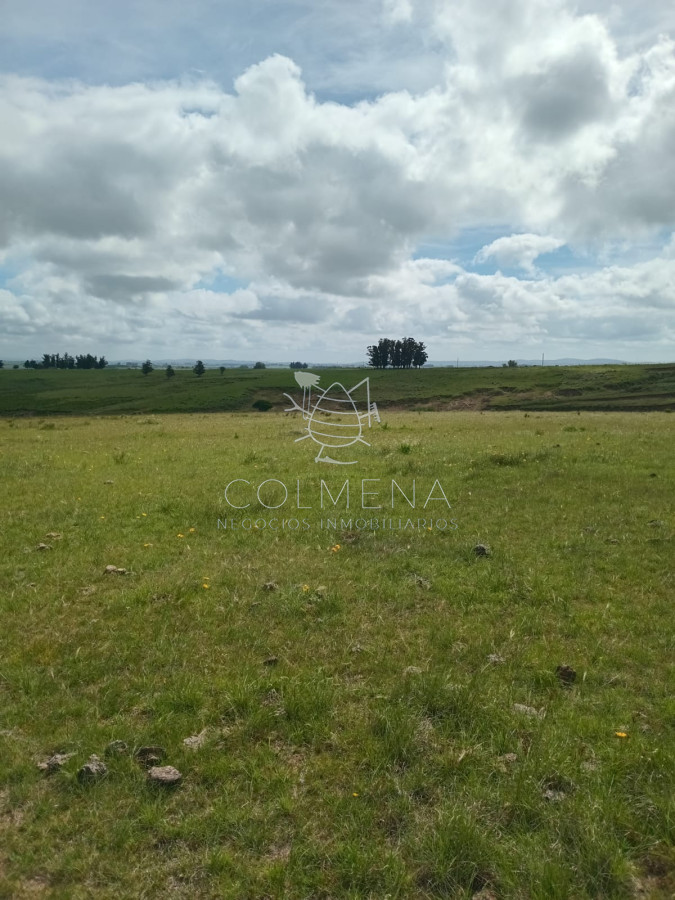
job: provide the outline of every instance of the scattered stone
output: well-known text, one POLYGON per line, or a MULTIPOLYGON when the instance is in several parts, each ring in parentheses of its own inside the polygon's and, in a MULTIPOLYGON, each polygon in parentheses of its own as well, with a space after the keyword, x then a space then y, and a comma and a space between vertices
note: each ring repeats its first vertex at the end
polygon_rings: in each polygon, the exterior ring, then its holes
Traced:
POLYGON ((571 666, 562 664, 557 666, 555 672, 556 676, 562 684, 569 686, 575 682, 577 675, 576 671, 571 666))
POLYGON ((542 792, 542 797, 550 802, 558 802, 565 799, 565 793, 560 791, 556 791, 551 789, 547 789, 542 792))
POLYGON ((111 574, 124 575, 128 574, 128 570, 125 568, 118 567, 114 565, 106 565, 104 571, 105 574, 111 574))
POLYGON ((84 587, 80 589, 80 593, 84 596, 87 596, 92 594, 96 592, 96 588, 94 586, 90 585, 84 587))
POLYGON ((202 747, 206 742, 208 736, 209 730, 208 728, 204 728, 200 733, 186 738, 183 740, 183 744, 187 747, 193 750, 196 750, 202 747))
POLYGON ((145 746, 140 748, 134 753, 135 758, 139 763, 148 767, 154 766, 166 757, 166 751, 163 747, 157 746, 145 746))
POLYGON ((45 536, 51 539, 58 540, 62 538, 62 534, 54 532, 50 532, 45 535, 45 536))
POLYGON ((60 770, 61 767, 71 758, 76 754, 72 753, 57 753, 44 760, 37 763, 38 770, 39 769, 47 774, 52 774, 60 770))
POLYGON ((473 894, 471 900, 498 900, 497 895, 493 890, 488 887, 484 887, 484 888, 477 892, 473 894))
POLYGON ((268 666, 275 666, 278 664, 279 660, 278 656, 271 656, 263 660, 263 665, 268 666))
POLYGON ((505 664, 505 658, 499 654, 488 654, 487 659, 490 664, 496 665, 505 664))
POLYGON ((619 544, 619 540, 615 538, 608 538, 605 542, 605 543, 612 544, 619 544))
POLYGON ((263 589, 270 592, 275 591, 278 589, 278 583, 274 582, 275 581, 272 581, 268 582, 263 585, 263 589))
POLYGON ((664 527, 665 523, 661 520, 656 519, 654 520, 650 520, 647 524, 649 525, 648 526, 656 528, 660 527, 664 527))
POLYGON ((182 775, 177 769, 172 766, 152 766, 148 771, 147 776, 149 781, 158 785, 171 786, 178 784, 182 779, 182 775))
POLYGON ((417 574, 411 573, 410 577, 413 583, 418 587, 425 590, 429 590, 431 587, 431 582, 426 578, 417 574))
POLYGON ((513 710, 527 716, 534 717, 543 718, 545 714, 545 709, 538 710, 530 706, 518 703, 513 703, 513 710))
POLYGON ((128 750, 128 746, 126 742, 121 740, 112 740, 106 747, 104 752, 106 757, 114 756, 118 756, 126 754, 128 750))
POLYGON ((476 544, 473 549, 474 554, 478 557, 486 557, 490 556, 491 552, 489 547, 483 544, 476 544))
POLYGON ((542 788, 542 796, 547 800, 551 802, 559 802, 562 800, 575 789, 574 783, 568 778, 558 775, 554 775, 544 781, 542 788))
POLYGON ((111 479, 104 481, 104 484, 112 484, 115 482, 111 479))
POLYGON ((405 668, 403 674, 406 675, 416 675, 422 673, 422 669, 416 666, 411 665, 405 668))
POLYGON ((96 754, 92 754, 89 759, 79 770, 77 774, 78 781, 82 783, 96 781, 104 778, 107 774, 107 767, 99 758, 96 754))
POLYGON ((516 763, 518 758, 516 753, 506 753, 497 758, 499 761, 505 764, 512 765, 516 763))
POLYGON ((282 702, 282 697, 276 689, 272 688, 268 691, 267 691, 262 700, 262 705, 270 707, 278 707, 282 702))
POLYGON ((354 643, 350 648, 350 652, 353 653, 359 653, 363 652, 363 647, 358 643, 354 643))
POLYGON ((36 545, 36 550, 39 551, 51 550, 52 548, 51 546, 46 544, 42 542, 41 542, 36 545))

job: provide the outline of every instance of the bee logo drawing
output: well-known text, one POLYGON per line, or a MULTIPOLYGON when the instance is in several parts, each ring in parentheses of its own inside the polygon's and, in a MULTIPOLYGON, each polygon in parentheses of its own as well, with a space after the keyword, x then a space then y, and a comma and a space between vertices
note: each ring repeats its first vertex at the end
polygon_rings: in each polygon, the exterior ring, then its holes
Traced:
POLYGON ((323 454, 326 449, 336 450, 360 443, 370 446, 362 435, 365 422, 370 429, 373 417, 379 424, 380 419, 376 403, 370 401, 369 378, 365 378, 348 391, 341 383, 334 382, 326 389, 318 388, 320 376, 307 372, 295 372, 295 380, 303 390, 302 407, 288 394, 284 394, 293 404, 286 412, 301 412, 306 423, 306 432, 296 442, 310 438, 320 446, 315 461, 338 464, 355 464, 356 460, 339 460, 323 454))

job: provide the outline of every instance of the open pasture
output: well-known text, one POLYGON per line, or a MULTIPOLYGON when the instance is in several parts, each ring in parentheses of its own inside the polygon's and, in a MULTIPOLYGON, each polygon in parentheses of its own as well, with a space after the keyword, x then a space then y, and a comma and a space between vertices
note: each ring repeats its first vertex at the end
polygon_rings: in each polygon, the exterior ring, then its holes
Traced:
MULTIPOLYGON (((672 685, 675 491, 671 416, 663 413, 388 412, 350 466, 316 465, 312 441, 295 442, 303 425, 291 415, 240 413, 0 420, 2 511, 0 619, 0 897, 371 898, 667 898, 675 891, 672 685), (151 784, 133 753, 142 746, 160 746, 184 778, 174 789, 151 784), (275 478, 289 490, 285 504, 272 511, 257 500, 254 487, 275 478), (106 777, 82 783, 76 774, 93 753, 106 762, 106 777), (321 501, 321 478, 335 495, 348 478, 351 508, 321 501), (35 765, 56 753, 75 754, 50 776, 35 765), (104 755, 111 741, 125 741, 128 751, 104 755), (238 478, 228 497, 245 510, 228 507, 223 490, 238 478)), ((283 488, 271 483, 260 494, 269 507, 283 499, 283 488)))

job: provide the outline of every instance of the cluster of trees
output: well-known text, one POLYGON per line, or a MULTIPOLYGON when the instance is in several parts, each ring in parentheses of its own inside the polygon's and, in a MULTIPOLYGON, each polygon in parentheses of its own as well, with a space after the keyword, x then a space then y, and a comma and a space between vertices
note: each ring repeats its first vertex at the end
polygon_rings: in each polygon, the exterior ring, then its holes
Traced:
POLYGON ((293 369, 307 369, 309 365, 305 362, 296 361, 298 362, 291 362, 290 364, 290 368, 293 369))
POLYGON ((71 356, 67 352, 62 356, 59 354, 44 354, 40 363, 33 359, 24 361, 24 368, 43 369, 51 368, 66 369, 102 369, 106 367, 108 363, 104 356, 98 357, 91 354, 71 356))
POLYGON ((409 337, 405 337, 400 340, 394 340, 386 338, 380 339, 376 345, 372 345, 367 348, 368 365, 377 368, 410 368, 415 367, 420 368, 427 362, 428 356, 424 343, 409 337))

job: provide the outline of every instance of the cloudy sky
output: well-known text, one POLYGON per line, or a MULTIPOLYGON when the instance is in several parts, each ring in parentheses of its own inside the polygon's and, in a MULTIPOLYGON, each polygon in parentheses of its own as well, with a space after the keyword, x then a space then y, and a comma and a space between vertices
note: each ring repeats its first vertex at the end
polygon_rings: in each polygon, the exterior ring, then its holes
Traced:
POLYGON ((22 359, 56 351, 104 353, 109 359, 183 357, 328 361, 361 361, 367 344, 383 336, 409 335, 426 342, 433 360, 605 356, 630 361, 675 359, 675 4, 668 0, 214 0, 2 0, 0 38, 0 359, 22 359))

